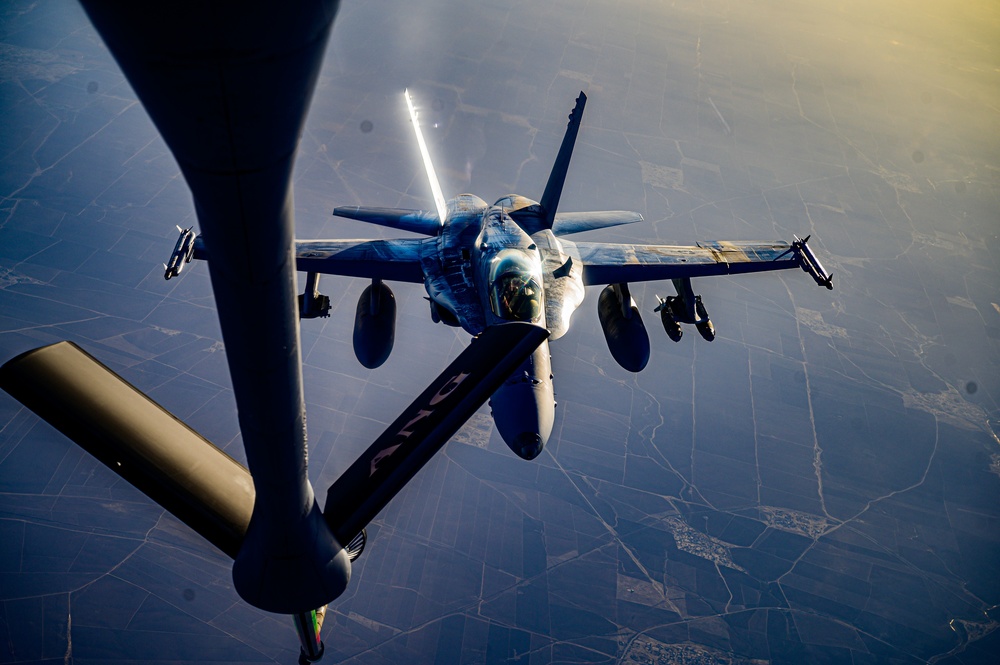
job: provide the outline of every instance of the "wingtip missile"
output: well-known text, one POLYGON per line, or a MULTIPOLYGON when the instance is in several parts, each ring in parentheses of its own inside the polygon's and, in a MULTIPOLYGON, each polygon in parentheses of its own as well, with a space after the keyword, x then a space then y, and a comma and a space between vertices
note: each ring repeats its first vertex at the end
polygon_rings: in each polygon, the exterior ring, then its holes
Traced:
POLYGON ((823 286, 829 290, 833 290, 833 274, 826 271, 822 264, 807 243, 811 237, 811 234, 802 239, 793 236, 792 248, 798 258, 800 267, 811 276, 818 285, 823 286))
POLYGON ((168 280, 179 275, 183 269, 184 265, 192 259, 195 248, 195 235, 191 226, 186 229, 176 226, 179 233, 180 234, 173 251, 168 261, 164 266, 164 279, 168 280))

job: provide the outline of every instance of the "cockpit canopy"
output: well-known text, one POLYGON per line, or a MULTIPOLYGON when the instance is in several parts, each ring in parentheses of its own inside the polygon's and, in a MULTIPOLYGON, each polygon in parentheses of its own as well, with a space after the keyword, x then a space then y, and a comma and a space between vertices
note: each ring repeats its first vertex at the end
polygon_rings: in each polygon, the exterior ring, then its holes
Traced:
POLYGON ((492 260, 489 273, 490 281, 490 302, 493 313, 501 319, 514 321, 537 322, 542 314, 542 293, 540 277, 537 266, 524 251, 515 249, 506 249, 500 251, 492 260))

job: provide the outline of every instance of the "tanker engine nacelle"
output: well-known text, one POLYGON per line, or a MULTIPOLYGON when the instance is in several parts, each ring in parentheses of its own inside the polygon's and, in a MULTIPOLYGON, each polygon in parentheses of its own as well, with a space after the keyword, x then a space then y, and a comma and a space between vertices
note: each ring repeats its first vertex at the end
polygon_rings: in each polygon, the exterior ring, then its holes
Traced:
POLYGON ((360 363, 367 368, 374 369, 382 365, 388 358, 393 348, 396 311, 396 303, 391 289, 379 280, 373 280, 372 284, 365 289, 359 299, 356 312, 353 340, 355 354, 360 363))
POLYGON ((622 368, 632 372, 639 372, 646 366, 650 353, 650 345, 647 333, 638 309, 630 294, 627 283, 609 285, 601 292, 598 303, 598 314, 609 350, 616 361, 622 368))

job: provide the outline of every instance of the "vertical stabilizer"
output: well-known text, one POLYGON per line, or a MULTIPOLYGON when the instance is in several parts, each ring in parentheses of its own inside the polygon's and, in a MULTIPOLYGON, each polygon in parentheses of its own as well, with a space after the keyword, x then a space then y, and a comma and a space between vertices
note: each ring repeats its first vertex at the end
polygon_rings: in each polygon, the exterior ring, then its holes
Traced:
POLYGON ((569 123, 557 156, 540 202, 545 222, 544 228, 551 229, 558 206, 567 172, 587 99, 585 93, 581 91, 574 108, 569 116, 569 123))
POLYGON ((445 199, 430 157, 429 152, 418 122, 418 115, 408 91, 404 89, 404 95, 411 120, 427 175, 438 214, 440 224, 444 224, 447 213, 447 208, 445 199))

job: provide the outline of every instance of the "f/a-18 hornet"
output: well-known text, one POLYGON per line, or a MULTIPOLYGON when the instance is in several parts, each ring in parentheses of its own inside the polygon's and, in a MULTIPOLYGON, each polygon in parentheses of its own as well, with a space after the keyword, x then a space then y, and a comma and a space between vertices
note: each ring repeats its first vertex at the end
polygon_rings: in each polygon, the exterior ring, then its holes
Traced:
MULTIPOLYGON (((319 273, 372 279, 358 301, 353 340, 357 358, 367 368, 376 368, 387 360, 394 342, 395 306, 393 293, 383 280, 422 283, 427 291, 432 320, 478 335, 490 327, 513 321, 529 322, 547 328, 553 341, 567 332, 572 314, 583 301, 586 285, 606 285, 598 300, 599 318, 612 356, 625 370, 640 372, 649 360, 649 339, 627 284, 634 282, 671 279, 677 295, 661 298, 655 308, 670 339, 681 340, 681 324, 693 324, 704 339, 712 341, 716 334, 702 301, 692 290, 691 277, 759 272, 801 267, 820 285, 832 290, 832 279, 803 238, 790 242, 700 242, 693 246, 647 245, 571 242, 564 237, 579 232, 643 221, 640 213, 621 211, 587 212, 556 212, 587 99, 582 91, 569 117, 568 127, 540 201, 508 194, 491 205, 473 194, 463 194, 446 201, 438 182, 410 94, 403 92, 434 198, 435 211, 365 207, 337 207, 333 215, 423 234, 426 238, 355 240, 296 240, 297 269, 307 273, 305 292, 300 298, 300 317, 328 316, 330 299, 318 293, 319 273)), ((544 342, 490 398, 495 424, 504 441, 519 456, 529 461, 540 454, 552 430, 555 405, 548 342, 544 342)), ((190 258, 210 259, 200 239, 189 229, 182 232, 166 270, 167 279, 177 274, 190 258)))

